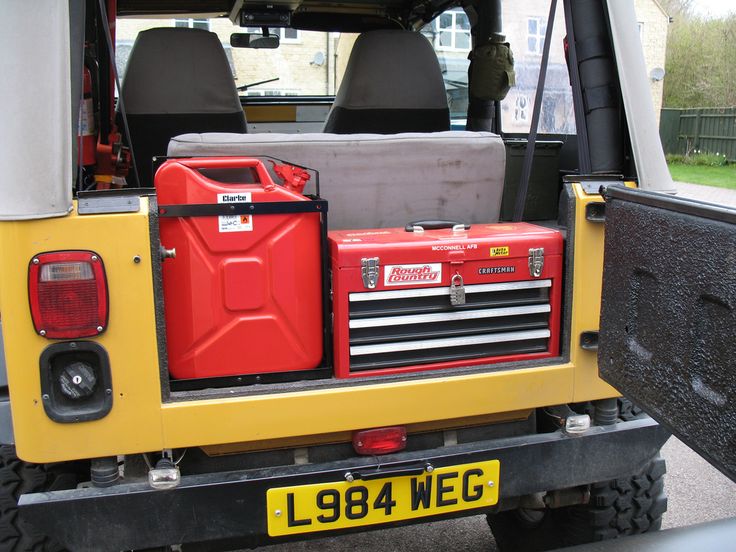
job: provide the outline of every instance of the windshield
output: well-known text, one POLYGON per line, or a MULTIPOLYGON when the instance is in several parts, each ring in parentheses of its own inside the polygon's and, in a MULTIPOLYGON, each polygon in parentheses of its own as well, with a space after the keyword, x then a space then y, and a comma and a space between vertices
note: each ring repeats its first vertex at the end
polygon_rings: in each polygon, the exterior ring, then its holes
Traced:
POLYGON ((116 39, 116 60, 119 72, 122 76, 132 46, 138 33, 144 30, 157 27, 191 27, 205 29, 217 34, 225 50, 236 83, 242 96, 333 96, 339 84, 356 35, 343 33, 331 33, 279 28, 270 31, 280 37, 280 46, 276 49, 231 48, 230 43, 230 34, 246 32, 260 33, 261 29, 239 27, 226 18, 208 19, 122 19, 117 20, 116 39))

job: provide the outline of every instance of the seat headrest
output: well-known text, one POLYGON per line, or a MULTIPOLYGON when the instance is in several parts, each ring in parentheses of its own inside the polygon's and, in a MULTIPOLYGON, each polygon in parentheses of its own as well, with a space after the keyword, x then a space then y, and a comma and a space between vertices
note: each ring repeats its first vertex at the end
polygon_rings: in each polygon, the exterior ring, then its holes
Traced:
POLYGON ((231 113, 241 109, 230 66, 223 48, 216 34, 202 29, 184 28, 156 28, 140 32, 131 50, 122 86, 122 92, 127 112, 133 114, 148 114, 231 113))
POLYGON ((334 104, 349 109, 371 108, 376 109, 447 109, 448 105, 441 69, 436 55, 429 41, 421 33, 405 30, 377 30, 363 33, 357 38, 348 61, 345 73, 334 104))

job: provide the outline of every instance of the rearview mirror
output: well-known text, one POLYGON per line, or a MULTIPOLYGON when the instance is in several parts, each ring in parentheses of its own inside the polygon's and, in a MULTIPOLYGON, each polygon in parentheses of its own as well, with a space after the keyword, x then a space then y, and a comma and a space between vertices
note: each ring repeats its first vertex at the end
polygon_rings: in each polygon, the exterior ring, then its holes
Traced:
POLYGON ((271 35, 265 36, 261 34, 243 33, 233 33, 230 37, 230 45, 235 48, 275 49, 279 47, 280 43, 280 39, 278 35, 271 35))

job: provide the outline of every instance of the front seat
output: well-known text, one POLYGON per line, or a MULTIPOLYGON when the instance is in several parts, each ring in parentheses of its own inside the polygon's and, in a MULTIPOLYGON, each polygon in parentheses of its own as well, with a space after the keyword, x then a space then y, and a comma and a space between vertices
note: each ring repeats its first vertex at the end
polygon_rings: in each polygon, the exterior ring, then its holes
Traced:
POLYGON ((140 178, 139 185, 143 187, 153 187, 152 157, 166 155, 169 139, 184 133, 225 132, 246 133, 246 121, 226 54, 216 34, 202 29, 184 28, 156 28, 140 32, 131 50, 122 85, 122 96, 128 120, 135 159, 140 178))
POLYGON ((437 57, 429 41, 418 32, 402 30, 379 30, 362 33, 355 42, 341 83, 332 108, 325 123, 324 132, 341 134, 368 133, 388 134, 410 132, 434 132, 450 130, 449 108, 441 70, 437 57))

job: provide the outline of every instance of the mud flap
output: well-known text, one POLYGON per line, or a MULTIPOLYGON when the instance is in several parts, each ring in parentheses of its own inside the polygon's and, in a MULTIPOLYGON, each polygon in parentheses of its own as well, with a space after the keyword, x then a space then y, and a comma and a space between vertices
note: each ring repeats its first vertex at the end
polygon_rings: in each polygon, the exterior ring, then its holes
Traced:
POLYGON ((736 292, 736 210, 661 194, 611 186, 605 191, 605 254, 599 352, 599 368, 601 376, 645 410, 732 479, 736 479, 736 292))

